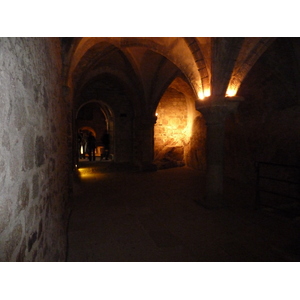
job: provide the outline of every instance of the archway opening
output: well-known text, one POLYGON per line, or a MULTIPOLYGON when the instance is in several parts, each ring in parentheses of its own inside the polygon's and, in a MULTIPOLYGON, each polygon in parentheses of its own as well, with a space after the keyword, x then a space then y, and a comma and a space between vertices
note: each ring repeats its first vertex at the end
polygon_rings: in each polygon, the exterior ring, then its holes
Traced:
MULTIPOLYGON (((111 119, 108 108, 103 104, 102 104, 97 101, 92 101, 83 105, 78 111, 76 119, 76 126, 78 137, 77 147, 78 151, 78 155, 79 159, 84 159, 89 158, 89 151, 88 146, 87 139, 90 133, 95 137, 96 141, 96 146, 95 153, 96 157, 103 158, 104 152, 104 147, 102 138, 105 132, 111 133, 113 125, 111 119)), ((110 159, 113 157, 110 155, 110 159)))
POLYGON ((177 167, 185 166, 185 147, 189 142, 191 134, 191 123, 189 115, 189 109, 185 95, 176 89, 170 86, 163 95, 157 107, 156 112, 157 120, 154 129, 154 163, 157 165, 158 169, 163 169, 177 167))

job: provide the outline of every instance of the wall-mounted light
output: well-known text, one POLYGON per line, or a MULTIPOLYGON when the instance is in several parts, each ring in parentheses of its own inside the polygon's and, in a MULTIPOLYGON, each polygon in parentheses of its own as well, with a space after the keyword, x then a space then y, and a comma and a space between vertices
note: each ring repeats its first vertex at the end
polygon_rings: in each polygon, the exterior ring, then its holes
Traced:
POLYGON ((158 116, 158 113, 156 111, 154 118, 154 124, 156 124, 158 116))
POLYGON ((228 87, 227 91, 226 92, 226 97, 232 97, 236 96, 237 90, 237 88, 232 87, 228 87))
POLYGON ((211 95, 210 90, 211 89, 205 89, 204 91, 202 90, 198 92, 198 97, 200 100, 204 100, 205 98, 210 96, 211 95))
POLYGON ((204 93, 201 91, 199 91, 198 94, 198 98, 201 100, 205 99, 204 98, 204 93))

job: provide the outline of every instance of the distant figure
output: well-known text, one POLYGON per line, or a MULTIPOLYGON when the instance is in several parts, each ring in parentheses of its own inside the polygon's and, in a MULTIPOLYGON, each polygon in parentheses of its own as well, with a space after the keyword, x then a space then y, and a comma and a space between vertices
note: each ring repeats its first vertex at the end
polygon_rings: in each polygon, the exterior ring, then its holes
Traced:
POLYGON ((81 151, 82 158, 85 159, 85 155, 87 152, 87 136, 86 132, 82 132, 81 147, 82 150, 81 151))
POLYGON ((89 161, 95 161, 95 155, 96 143, 96 139, 93 134, 94 133, 90 132, 88 137, 87 140, 87 149, 89 157, 89 161))
POLYGON ((107 130, 105 130, 103 135, 101 139, 102 142, 104 147, 104 152, 101 158, 104 159, 108 160, 110 152, 110 137, 107 130))
POLYGON ((78 155, 79 159, 82 158, 82 150, 81 145, 82 147, 82 142, 83 134, 81 130, 78 132, 77 139, 78 155))

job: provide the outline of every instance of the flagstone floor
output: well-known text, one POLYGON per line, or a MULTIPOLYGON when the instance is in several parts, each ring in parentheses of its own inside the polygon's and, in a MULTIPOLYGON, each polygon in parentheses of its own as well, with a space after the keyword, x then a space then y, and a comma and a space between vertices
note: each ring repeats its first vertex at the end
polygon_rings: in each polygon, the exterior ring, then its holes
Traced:
POLYGON ((299 218, 289 218, 263 210, 253 210, 254 191, 250 187, 237 185, 229 180, 225 181, 224 188, 225 197, 228 207, 211 211, 197 203, 203 199, 204 182, 201 172, 185 167, 162 170, 155 172, 140 172, 127 166, 117 165, 110 161, 101 161, 91 162, 80 160, 78 176, 74 181, 74 195, 68 233, 68 254, 67 261, 72 262, 281 262, 291 262, 300 261, 300 225, 299 218))

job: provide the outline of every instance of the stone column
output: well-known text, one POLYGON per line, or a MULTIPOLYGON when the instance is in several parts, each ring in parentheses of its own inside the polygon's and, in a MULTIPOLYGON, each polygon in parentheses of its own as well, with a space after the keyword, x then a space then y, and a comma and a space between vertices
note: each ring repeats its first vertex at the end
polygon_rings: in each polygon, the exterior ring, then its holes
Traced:
POLYGON ((237 109, 238 105, 242 98, 236 97, 224 98, 209 97, 204 100, 196 104, 196 108, 205 118, 207 127, 206 146, 206 163, 207 167, 206 172, 206 182, 205 199, 203 205, 208 208, 220 208, 226 206, 223 197, 223 171, 224 145, 225 121, 229 114, 237 109))
POLYGON ((65 103, 66 103, 67 109, 68 114, 66 116, 68 124, 67 132, 68 138, 67 136, 68 142, 68 154, 71 160, 72 160, 72 164, 70 167, 71 174, 74 170, 76 165, 78 165, 77 144, 77 139, 76 126, 75 122, 76 118, 73 108, 72 97, 71 87, 65 85, 63 86, 62 87, 62 96, 65 103))
POLYGON ((137 150, 138 150, 138 159, 141 171, 156 171, 157 169, 156 165, 153 163, 154 155, 154 124, 156 123, 157 117, 155 116, 150 116, 146 117, 141 117, 136 125, 138 126, 137 130, 139 146, 137 150))

